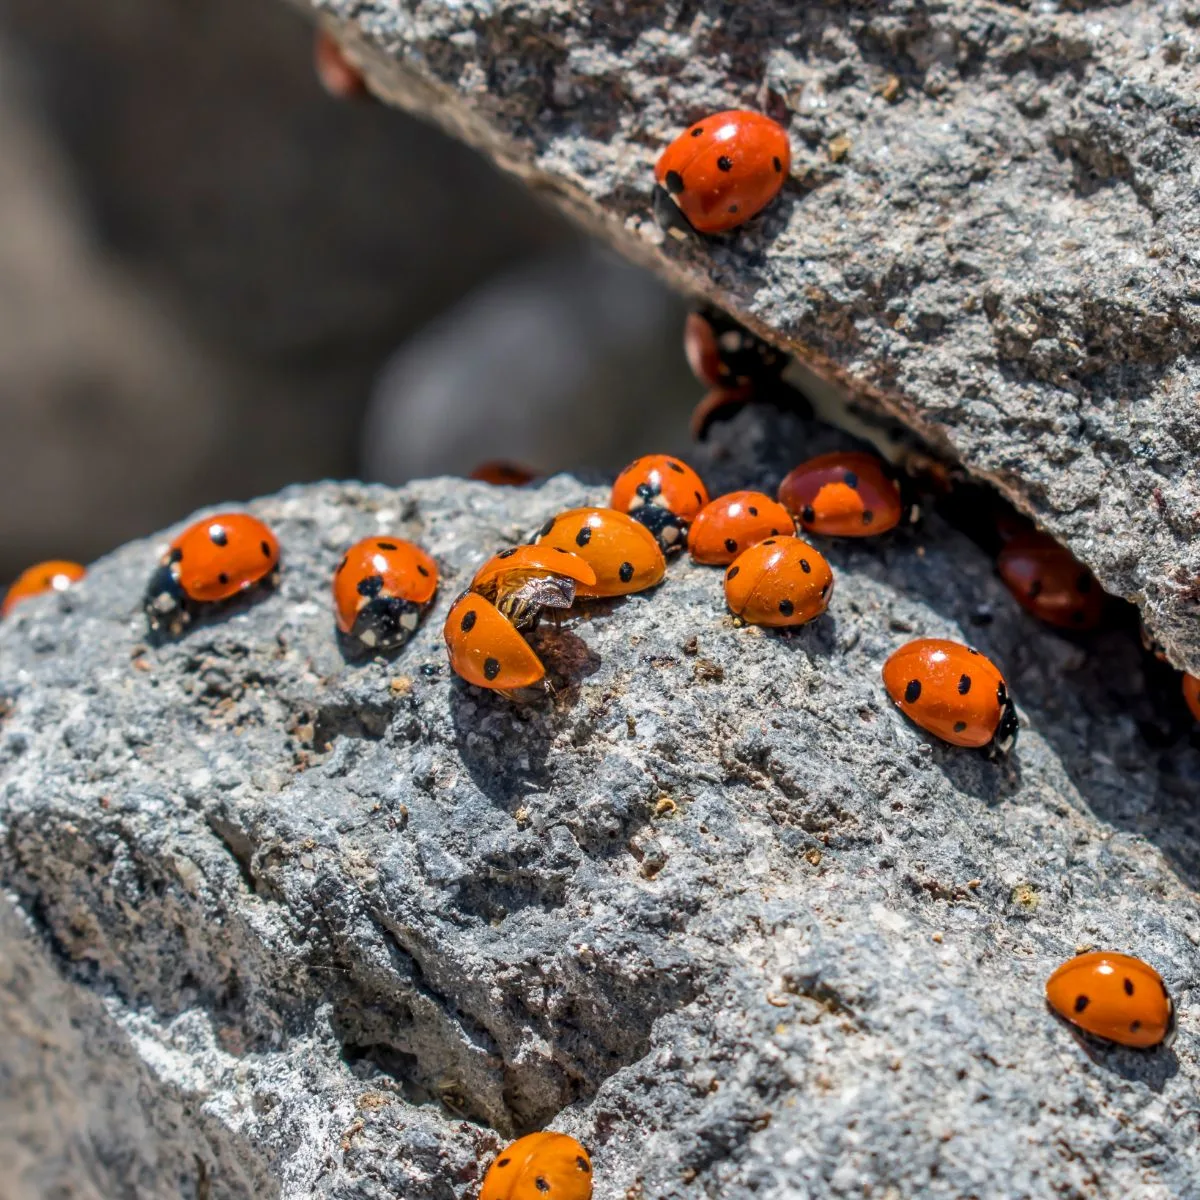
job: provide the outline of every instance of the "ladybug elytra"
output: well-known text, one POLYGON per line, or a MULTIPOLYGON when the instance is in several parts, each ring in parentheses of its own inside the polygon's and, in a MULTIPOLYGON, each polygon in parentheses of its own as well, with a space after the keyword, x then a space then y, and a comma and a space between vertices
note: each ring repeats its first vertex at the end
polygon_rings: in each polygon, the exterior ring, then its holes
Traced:
POLYGON ((769 537, 792 536, 795 530, 793 519, 784 507, 764 493, 749 491, 739 491, 717 497, 704 507, 696 517, 689 536, 689 552, 695 562, 710 565, 727 565, 745 550, 769 537))
POLYGON ((48 560, 33 565, 24 570, 9 588, 0 607, 0 617, 7 616, 17 604, 34 596, 52 591, 63 592, 86 575, 86 569, 83 565, 67 560, 48 560))
POLYGON ((563 512, 547 521, 536 536, 535 543, 557 547, 581 557, 594 571, 597 581, 592 585, 580 584, 575 591, 578 598, 612 597, 634 593, 656 585, 665 576, 666 566, 665 559, 657 541, 647 528, 627 514, 614 509, 582 507, 563 512))
POLYGON ((724 589, 728 608, 746 623, 771 627, 799 626, 808 622, 825 612, 833 591, 834 579, 830 566, 818 550, 794 536, 784 536, 765 540, 742 552, 727 569, 724 578, 724 589))
POLYGON ((824 535, 846 537, 869 537, 889 531, 902 521, 903 504, 899 487, 878 457, 865 452, 841 451, 816 457, 797 466, 784 478, 778 490, 778 499, 793 515, 803 530, 824 535))
POLYGON ((591 1159, 580 1142, 566 1135, 544 1131, 525 1136, 505 1147, 489 1167, 479 1194, 479 1200, 590 1200, 593 1193, 591 1159))
POLYGON ((1104 592, 1095 578, 1067 549, 1048 535, 1038 532, 1027 532, 1011 537, 996 560, 999 574, 1019 604, 1033 615, 1050 625, 1064 629, 1087 630, 1096 628, 1102 621, 1105 605, 1104 592))
POLYGON ((1092 1035, 1121 1045, 1145 1049, 1155 1047, 1169 1038, 1174 1029, 1174 1007, 1166 987, 1157 971, 1138 958, 1109 951, 1092 951, 1068 960, 1052 973, 1046 982, 1046 999, 1051 1008, 1065 1020, 1092 1035))

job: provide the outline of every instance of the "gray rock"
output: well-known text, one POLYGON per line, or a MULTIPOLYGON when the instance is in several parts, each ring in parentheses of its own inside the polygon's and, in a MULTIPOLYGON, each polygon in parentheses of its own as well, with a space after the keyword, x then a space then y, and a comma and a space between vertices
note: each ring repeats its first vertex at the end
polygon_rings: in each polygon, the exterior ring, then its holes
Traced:
POLYGON ((894 3, 638 3, 488 2, 318 0, 367 67, 381 96, 434 117, 667 277, 714 299, 864 398, 889 411, 1002 490, 1090 564, 1108 590, 1136 602, 1178 665, 1200 673, 1200 435, 1196 251, 1200 212, 1196 201, 1200 8, 1175 0, 894 3), (729 106, 762 109, 788 125, 795 154, 791 182, 767 214, 728 238, 686 245, 662 237, 650 216, 651 168, 658 151, 690 121, 729 106))
MULTIPOLYGON (((522 708, 458 684, 446 667, 440 628, 450 602, 486 554, 522 538, 556 510, 605 494, 562 475, 525 491, 433 479, 400 489, 328 484, 293 488, 250 506, 280 533, 285 562, 280 591, 151 648, 138 605, 156 545, 135 542, 102 561, 75 591, 28 602, 0 627, 0 876, 19 914, 2 917, 0 1162, 23 1195, 259 1195, 468 1200, 491 1153, 508 1135, 547 1123, 580 1137, 594 1153, 598 1198, 675 1197, 1190 1195, 1200 1190, 1195 1116, 1200 755, 1194 738, 1151 744, 1142 733, 1160 719, 1132 632, 1068 642, 1036 626, 1011 600, 980 551, 938 520, 883 540, 823 545, 839 579, 828 615, 790 635, 734 627, 723 609, 720 571, 677 561, 657 591, 595 606, 536 637, 558 683, 554 697, 522 708), (891 707, 878 676, 887 653, 917 633, 968 638, 1003 667, 1023 716, 1018 748, 1006 766, 930 741, 891 707), (434 551, 445 574, 434 610, 412 643, 390 661, 346 662, 335 641, 326 589, 342 546, 375 530, 414 536, 434 551), (1043 1007, 1044 977, 1082 943, 1136 952, 1161 970, 1181 1010, 1177 1043, 1152 1053, 1085 1046, 1043 1007), (30 1133, 53 1119, 64 1136, 30 1133)), ((712 487, 775 482, 801 449, 829 445, 830 433, 745 411, 696 462, 712 487)))

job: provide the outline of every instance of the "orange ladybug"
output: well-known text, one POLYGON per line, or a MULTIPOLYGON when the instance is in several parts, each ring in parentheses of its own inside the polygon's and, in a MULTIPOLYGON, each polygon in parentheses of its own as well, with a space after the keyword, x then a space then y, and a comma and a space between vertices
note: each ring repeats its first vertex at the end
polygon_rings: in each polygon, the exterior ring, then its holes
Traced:
POLYGON ((709 500, 706 488, 699 476, 690 466, 668 455, 654 454, 638 458, 618 475, 611 492, 610 505, 613 509, 631 515, 654 535, 665 554, 682 549, 692 519, 709 500))
POLYGON ((491 603, 520 630, 532 629, 544 607, 568 608, 573 604, 578 585, 595 586, 596 574, 588 563, 578 556, 555 546, 543 545, 526 545, 500 551, 479 568, 470 585, 470 590, 481 595, 491 603))
POLYGON ((582 1145, 567 1135, 544 1131, 520 1138, 503 1149, 488 1169, 479 1194, 479 1200, 590 1200, 593 1193, 592 1168, 590 1157, 582 1145))
POLYGON ((581 598, 609 597, 630 594, 656 585, 665 576, 666 560, 654 536, 641 524, 625 513, 606 508, 582 507, 563 512, 547 521, 536 536, 535 543, 559 547, 584 559, 595 572, 596 584, 579 584, 575 594, 581 598))
POLYGON ((496 486, 520 487, 528 484, 537 478, 536 473, 527 467, 505 460, 488 460, 473 469, 468 478, 475 481, 483 482, 496 486))
POLYGON ((763 493, 751 491, 739 491, 720 496, 708 503, 696 517, 689 535, 689 551, 694 562, 711 565, 728 565, 745 550, 769 537, 793 535, 795 527, 791 516, 783 506, 763 493))
POLYGON ((1076 956, 1059 966, 1046 982, 1046 999, 1051 1008, 1062 1018, 1088 1033, 1109 1041, 1136 1048, 1152 1048, 1170 1037, 1174 1030, 1174 1007, 1163 980, 1152 967, 1135 957, 1109 951, 1096 951, 1076 956))
POLYGON ((370 98, 362 74, 346 57, 339 43, 327 30, 319 28, 316 32, 314 42, 314 70, 321 85, 328 94, 337 100, 356 100, 370 98))
POLYGON ((450 665, 457 675, 475 686, 507 692, 528 687, 540 682, 545 676, 544 666, 512 622, 480 594, 468 591, 457 597, 448 614, 443 629, 450 665))
POLYGON ((831 568, 819 550, 791 535, 764 540, 742 552, 727 569, 724 579, 725 596, 729 609, 746 623, 774 627, 797 626, 807 623, 825 611, 833 591, 834 579, 831 568))
POLYGON ((698 442, 704 441, 711 427, 718 421, 726 420, 734 416, 753 400, 754 392, 750 386, 727 389, 718 388, 710 390, 694 408, 689 419, 689 430, 693 439, 698 442))
POLYGON ((1184 673, 1182 683, 1182 690, 1185 701, 1194 718, 1200 722, 1200 677, 1184 673))
POLYGON ((797 466, 783 480, 778 491, 778 499, 795 517, 803 530, 829 536, 862 537, 878 535, 894 528, 902 519, 903 505, 899 486, 876 456, 864 452, 838 451, 811 459, 797 466))
POLYGON ((1063 546, 1044 533, 1030 532, 1014 536, 999 554, 997 565, 1002 579, 1021 606, 1047 624, 1061 628, 1081 630, 1095 629, 1102 621, 1105 606, 1104 592, 1092 574, 1063 546))
POLYGON ((899 648, 887 659, 882 672, 886 690, 902 712, 919 726, 952 745, 975 748, 990 745, 1001 754, 1011 748, 1017 729, 1016 713, 1001 673, 989 659, 965 645, 946 639, 916 639, 899 648))
POLYGON ((437 589, 438 573, 435 561, 417 545, 399 538, 381 536, 362 539, 347 550, 333 576, 332 589, 337 626, 342 633, 368 650, 387 650, 402 646, 416 630, 437 589))
POLYGON ((29 567, 21 573, 8 590, 0 607, 0 617, 7 616, 17 604, 31 597, 51 591, 63 592, 86 575, 86 567, 74 562, 65 560, 48 560, 29 567))
POLYGON ((787 356, 769 343, 756 336, 733 319, 715 309, 707 308, 690 312, 685 320, 684 341, 685 356, 692 372, 701 383, 710 388, 735 389, 777 380, 787 364, 787 356))
POLYGON ((184 530, 171 544, 149 584, 144 606, 152 631, 165 627, 174 636, 192 619, 194 606, 219 602, 243 593, 263 581, 272 582, 279 562, 279 546, 274 534, 264 523, 247 514, 234 512, 203 518, 184 530))
POLYGON ((734 228, 760 212, 777 196, 790 171, 790 147, 786 131, 776 122, 761 114, 742 110, 730 110, 714 114, 690 126, 663 151, 655 167, 655 215, 668 231, 718 234, 734 228))

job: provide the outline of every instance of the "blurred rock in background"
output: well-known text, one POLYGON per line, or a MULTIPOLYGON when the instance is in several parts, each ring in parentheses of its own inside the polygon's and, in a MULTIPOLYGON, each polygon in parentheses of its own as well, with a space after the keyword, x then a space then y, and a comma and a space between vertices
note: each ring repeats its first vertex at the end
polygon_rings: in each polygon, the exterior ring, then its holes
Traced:
MULTIPOLYGON (((288 481, 358 474, 361 424, 373 378, 405 339, 496 274, 549 254, 572 266, 531 267, 520 290, 525 323, 541 310, 532 294, 543 280, 559 312, 553 363, 579 369, 556 396, 571 412, 555 416, 549 366, 508 432, 534 418, 537 437, 512 449, 547 469, 589 461, 592 441, 614 463, 620 436, 572 406, 591 396, 647 400, 680 372, 678 334, 659 286, 580 250, 579 235, 465 147, 382 105, 338 105, 323 94, 312 72, 312 27, 281 5, 218 0, 125 0, 120 5, 0 0, 0 208, 0 582, 34 559, 64 556, 88 561, 130 537, 156 529, 201 505, 268 492, 288 481), (607 357, 596 345, 615 347, 616 361, 599 389, 579 384, 583 366, 607 357), (564 270, 580 295, 563 307, 564 270)), ((431 367, 425 366, 418 444, 439 456, 426 467, 411 455, 379 468, 414 475, 455 466, 475 444, 462 436, 487 398, 444 385, 431 412, 431 367)), ((471 333, 456 339, 443 317, 431 335, 454 347, 454 378, 474 380, 470 334, 479 335, 484 373, 496 364, 494 340, 480 336, 479 306, 465 306, 471 333)), ((533 386, 534 362, 522 361, 519 388, 493 379, 496 402, 533 386)))

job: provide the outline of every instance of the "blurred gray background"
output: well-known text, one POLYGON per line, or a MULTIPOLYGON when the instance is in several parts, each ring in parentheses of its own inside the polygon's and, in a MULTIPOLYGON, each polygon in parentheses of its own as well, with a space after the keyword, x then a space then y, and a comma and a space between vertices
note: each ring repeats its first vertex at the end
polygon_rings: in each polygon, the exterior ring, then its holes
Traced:
POLYGON ((68 557, 87 562, 129 538, 155 530, 203 504, 252 496, 298 480, 356 475, 393 482, 438 471, 465 473, 481 459, 504 455, 546 471, 586 465, 614 469, 638 451, 685 447, 687 413, 700 396, 680 353, 684 306, 643 273, 612 260, 469 150, 409 117, 373 104, 340 104, 326 97, 313 76, 311 26, 277 0, 0 0, 0 489, 0 583, 37 558, 68 557))

